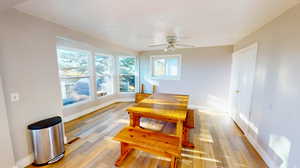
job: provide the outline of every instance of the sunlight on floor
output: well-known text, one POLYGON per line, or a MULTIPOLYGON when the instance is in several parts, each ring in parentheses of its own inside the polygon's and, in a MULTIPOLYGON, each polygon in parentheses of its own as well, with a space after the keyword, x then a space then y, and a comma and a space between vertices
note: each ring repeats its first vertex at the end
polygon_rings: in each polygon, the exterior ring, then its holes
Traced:
POLYGON ((208 154, 206 152, 200 151, 194 149, 182 148, 182 151, 189 152, 191 152, 201 154, 208 154))
POLYGON ((216 162, 220 163, 221 161, 211 158, 197 156, 183 153, 180 155, 183 157, 194 159, 204 160, 205 161, 216 162))

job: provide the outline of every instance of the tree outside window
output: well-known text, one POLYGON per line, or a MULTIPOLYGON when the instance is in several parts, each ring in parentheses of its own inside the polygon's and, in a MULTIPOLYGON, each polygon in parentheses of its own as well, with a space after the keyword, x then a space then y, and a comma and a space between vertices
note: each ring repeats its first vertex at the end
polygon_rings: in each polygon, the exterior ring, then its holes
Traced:
POLYGON ((112 66, 112 57, 99 54, 96 54, 95 59, 96 85, 97 97, 99 97, 112 94, 113 92, 113 85, 112 66))
POLYGON ((120 56, 119 59, 119 66, 120 84, 120 92, 135 92, 136 88, 135 84, 136 82, 135 74, 136 72, 136 59, 135 57, 125 56, 120 56))

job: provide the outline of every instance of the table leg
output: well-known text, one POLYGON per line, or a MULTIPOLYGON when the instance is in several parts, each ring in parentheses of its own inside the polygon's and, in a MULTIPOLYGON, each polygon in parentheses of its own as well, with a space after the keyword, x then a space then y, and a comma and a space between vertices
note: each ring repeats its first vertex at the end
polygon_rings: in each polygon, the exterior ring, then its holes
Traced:
POLYGON ((180 148, 182 143, 183 129, 183 122, 181 121, 177 121, 176 130, 176 136, 178 136, 180 140, 180 148))
POLYGON ((171 161, 171 166, 169 167, 173 168, 176 168, 177 166, 177 158, 174 156, 172 156, 171 161))

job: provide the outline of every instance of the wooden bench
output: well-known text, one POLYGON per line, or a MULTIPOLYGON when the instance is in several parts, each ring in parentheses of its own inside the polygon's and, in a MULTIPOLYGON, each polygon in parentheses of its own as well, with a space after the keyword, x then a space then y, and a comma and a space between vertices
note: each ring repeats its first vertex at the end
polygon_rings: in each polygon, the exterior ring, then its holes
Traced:
POLYGON ((120 131, 114 138, 114 140, 122 142, 121 143, 121 154, 117 161, 115 162, 115 166, 121 166, 122 162, 126 159, 127 155, 134 149, 140 150, 146 152, 157 155, 165 157, 171 158, 171 168, 175 168, 177 163, 177 159, 180 158, 181 150, 179 137, 164 134, 157 132, 151 131, 140 128, 126 127, 120 131))
POLYGON ((190 129, 195 127, 194 122, 194 110, 190 109, 188 109, 187 115, 186 119, 183 124, 183 135, 182 144, 185 148, 186 147, 194 148, 194 144, 189 141, 189 133, 190 129))

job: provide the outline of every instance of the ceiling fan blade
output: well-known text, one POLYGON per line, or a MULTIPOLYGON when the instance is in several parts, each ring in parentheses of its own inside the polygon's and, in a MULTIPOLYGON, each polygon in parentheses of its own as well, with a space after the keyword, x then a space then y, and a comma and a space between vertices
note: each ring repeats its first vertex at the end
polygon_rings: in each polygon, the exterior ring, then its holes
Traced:
POLYGON ((194 48, 198 46, 188 44, 184 44, 176 43, 175 46, 181 48, 179 47, 186 48, 194 48))
POLYGON ((169 44, 163 43, 159 44, 151 44, 147 46, 149 47, 158 47, 167 46, 169 44))

